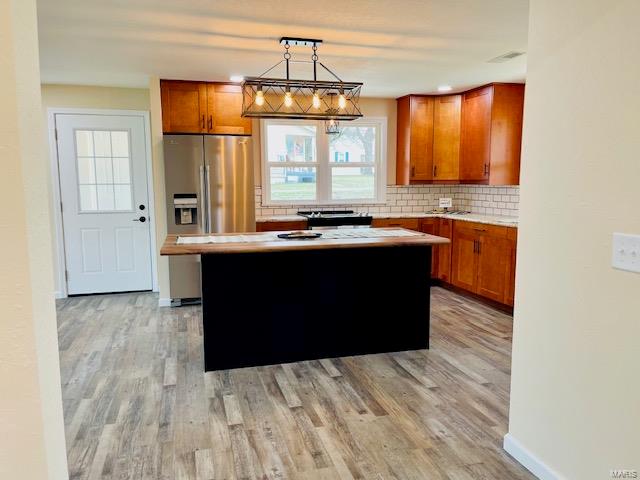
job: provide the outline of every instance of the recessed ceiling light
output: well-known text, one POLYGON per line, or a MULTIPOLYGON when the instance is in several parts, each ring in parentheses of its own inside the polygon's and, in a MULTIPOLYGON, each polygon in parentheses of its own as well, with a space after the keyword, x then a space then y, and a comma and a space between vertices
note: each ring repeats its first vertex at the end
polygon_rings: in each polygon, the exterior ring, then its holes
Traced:
POLYGON ((437 90, 440 92, 448 92, 452 90, 452 87, 449 85, 440 85, 442 86, 438 86, 437 90))
POLYGON ((233 75, 230 77, 230 81, 235 82, 242 82, 244 79, 244 77, 240 75, 233 75))

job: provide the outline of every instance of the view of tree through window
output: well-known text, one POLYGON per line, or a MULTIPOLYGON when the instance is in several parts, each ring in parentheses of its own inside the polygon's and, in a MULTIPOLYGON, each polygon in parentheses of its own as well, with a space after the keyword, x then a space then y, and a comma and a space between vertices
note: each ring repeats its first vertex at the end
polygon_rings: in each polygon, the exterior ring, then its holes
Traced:
POLYGON ((376 201, 380 189, 377 176, 381 170, 380 146, 381 124, 373 122, 361 122, 344 125, 338 134, 327 135, 321 122, 297 121, 272 121, 266 120, 263 140, 265 154, 264 167, 268 184, 268 201, 275 203, 294 203, 376 201))

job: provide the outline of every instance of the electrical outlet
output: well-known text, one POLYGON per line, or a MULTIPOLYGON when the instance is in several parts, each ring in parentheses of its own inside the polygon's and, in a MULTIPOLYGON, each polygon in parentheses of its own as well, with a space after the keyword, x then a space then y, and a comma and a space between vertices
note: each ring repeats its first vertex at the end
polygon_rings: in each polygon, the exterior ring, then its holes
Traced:
POLYGON ((451 208, 452 206, 452 198, 439 198, 439 207, 442 208, 451 208))
POLYGON ((634 235, 618 233, 613 233, 612 266, 617 269, 640 273, 640 235, 634 235))

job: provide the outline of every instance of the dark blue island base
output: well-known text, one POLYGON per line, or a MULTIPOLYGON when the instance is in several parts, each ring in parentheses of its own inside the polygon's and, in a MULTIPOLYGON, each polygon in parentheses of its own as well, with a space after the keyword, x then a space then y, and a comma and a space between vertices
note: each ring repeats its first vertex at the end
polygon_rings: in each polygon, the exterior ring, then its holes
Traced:
POLYGON ((323 358, 429 348, 431 245, 407 245, 403 246, 281 251, 202 255, 202 279, 204 354, 206 371, 292 362, 323 358))

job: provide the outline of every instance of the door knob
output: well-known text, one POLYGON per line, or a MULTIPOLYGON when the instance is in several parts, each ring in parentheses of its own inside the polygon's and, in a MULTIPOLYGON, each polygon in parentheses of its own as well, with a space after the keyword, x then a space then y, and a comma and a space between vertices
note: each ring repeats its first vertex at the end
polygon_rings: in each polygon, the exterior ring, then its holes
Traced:
POLYGON ((138 218, 133 220, 133 221, 140 222, 144 223, 147 220, 145 216, 141 216, 138 218))

